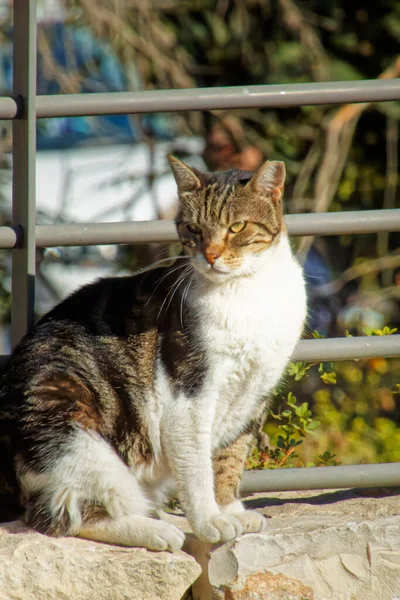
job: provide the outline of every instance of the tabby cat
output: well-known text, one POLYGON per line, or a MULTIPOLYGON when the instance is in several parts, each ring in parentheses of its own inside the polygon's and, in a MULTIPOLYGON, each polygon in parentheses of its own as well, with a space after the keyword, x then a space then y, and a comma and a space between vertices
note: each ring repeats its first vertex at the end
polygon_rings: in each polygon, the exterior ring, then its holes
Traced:
POLYGON ((282 215, 282 201, 285 173, 283 162, 266 162, 255 174, 238 170, 204 174, 169 156, 180 198, 176 224, 183 250, 172 266, 154 268, 129 277, 102 279, 77 291, 47 314, 21 342, 11 357, 2 382, 0 402, 11 461, 7 475, 13 474, 26 522, 38 531, 55 536, 70 535, 111 543, 174 551, 181 548, 185 535, 176 527, 158 518, 165 488, 173 480, 194 533, 202 540, 214 543, 229 540, 245 532, 259 532, 265 528, 265 518, 257 512, 246 510, 239 499, 239 486, 244 463, 266 408, 268 395, 279 380, 302 331, 306 310, 306 295, 301 268, 292 255, 282 215))

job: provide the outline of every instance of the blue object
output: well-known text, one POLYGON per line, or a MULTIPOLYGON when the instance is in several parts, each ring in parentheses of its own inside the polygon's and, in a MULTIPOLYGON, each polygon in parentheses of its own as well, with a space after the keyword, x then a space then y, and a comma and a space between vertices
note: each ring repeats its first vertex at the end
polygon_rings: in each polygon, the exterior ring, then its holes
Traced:
MULTIPOLYGON (((76 93, 115 92, 140 89, 140 78, 136 68, 130 65, 131 74, 129 81, 117 56, 109 45, 96 39, 89 28, 69 26, 58 21, 39 26, 49 44, 52 63, 60 68, 60 73, 77 75, 79 84, 76 93)), ((38 120, 37 133, 37 149, 59 149, 72 147, 78 144, 101 142, 106 138, 109 143, 132 143, 142 139, 141 126, 147 134, 159 139, 170 139, 174 133, 170 125, 170 119, 159 115, 142 117, 135 122, 127 115, 111 115, 91 117, 69 117, 38 120), (135 124, 140 122, 140 128, 135 124)), ((4 94, 10 94, 12 89, 12 28, 4 34, 8 41, 0 46, 0 91, 4 94)), ((37 82, 37 94, 50 95, 63 93, 56 74, 50 73, 42 56, 38 53, 37 82)))

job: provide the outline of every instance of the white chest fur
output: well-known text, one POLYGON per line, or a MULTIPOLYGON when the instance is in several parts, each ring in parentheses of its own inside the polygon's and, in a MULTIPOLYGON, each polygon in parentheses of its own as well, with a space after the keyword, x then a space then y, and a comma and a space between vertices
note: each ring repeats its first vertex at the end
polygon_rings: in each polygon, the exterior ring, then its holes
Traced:
POLYGON ((209 403, 208 409, 213 416, 213 437, 215 445, 233 440, 248 422, 262 398, 270 392, 279 380, 301 333, 306 315, 306 297, 301 268, 293 258, 286 236, 282 236, 280 242, 266 253, 258 271, 254 275, 221 285, 211 285, 192 294, 191 301, 199 317, 202 338, 207 350, 209 365, 209 375, 204 393, 209 403))

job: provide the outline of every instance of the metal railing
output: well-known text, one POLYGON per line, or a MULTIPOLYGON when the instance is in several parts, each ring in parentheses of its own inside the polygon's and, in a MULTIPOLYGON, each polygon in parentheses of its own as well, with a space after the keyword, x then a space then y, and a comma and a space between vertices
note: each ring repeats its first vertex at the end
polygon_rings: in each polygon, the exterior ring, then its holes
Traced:
MULTIPOLYGON (((133 114, 142 113, 261 107, 283 107, 307 105, 400 100, 400 80, 312 83, 304 84, 195 89, 51 96, 36 96, 36 0, 14 0, 13 10, 14 18, 13 98, 0 98, 0 118, 13 120, 13 206, 11 227, 0 227, 0 248, 12 248, 12 313, 11 336, 13 347, 33 324, 36 247, 155 242, 174 242, 178 238, 173 223, 162 221, 127 223, 97 223, 39 226, 35 226, 35 186, 36 118, 45 117, 129 113, 133 114)), ((361 486, 400 485, 400 462, 387 465, 369 465, 315 469, 295 469, 245 474, 244 489, 251 491, 361 486)), ((287 215, 286 220, 290 235, 331 235, 400 230, 400 209, 300 215, 287 215)), ((400 356, 400 335, 394 336, 307 340, 300 341, 294 355, 295 360, 320 361, 390 356, 400 356)))

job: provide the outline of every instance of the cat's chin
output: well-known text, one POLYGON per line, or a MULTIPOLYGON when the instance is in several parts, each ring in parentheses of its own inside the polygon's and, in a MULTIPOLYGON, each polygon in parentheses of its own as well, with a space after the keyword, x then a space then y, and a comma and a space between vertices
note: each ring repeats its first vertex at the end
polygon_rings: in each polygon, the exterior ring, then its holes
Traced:
POLYGON ((206 267, 202 265, 194 265, 195 271, 208 280, 218 284, 224 282, 231 281, 247 275, 247 273, 241 270, 224 269, 217 267, 206 267))

